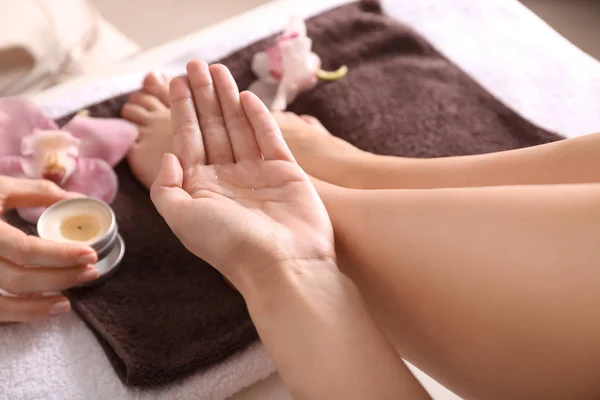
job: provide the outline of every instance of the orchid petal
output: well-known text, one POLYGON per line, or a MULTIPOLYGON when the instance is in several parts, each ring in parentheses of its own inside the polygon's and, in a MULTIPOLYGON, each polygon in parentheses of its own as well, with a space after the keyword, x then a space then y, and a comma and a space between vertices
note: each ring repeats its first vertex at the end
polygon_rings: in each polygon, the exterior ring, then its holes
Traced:
POLYGON ((274 100, 278 87, 277 83, 273 84, 262 80, 256 80, 249 86, 248 90, 252 92, 260 98, 267 107, 271 108, 271 106, 274 100))
POLYGON ((31 134, 34 129, 44 129, 49 130, 58 129, 57 125, 40 110, 28 101, 16 98, 0 98, 0 156, 7 155, 18 155, 20 151, 21 139, 31 134))
POLYGON ((290 103, 293 102, 300 92, 307 90, 315 86, 318 81, 315 75, 315 71, 320 67, 320 60, 315 54, 310 51, 312 44, 311 39, 305 37, 283 42, 280 46, 282 54, 283 69, 284 73, 272 104, 271 108, 278 111, 285 110, 290 103))
POLYGON ((63 186, 65 190, 79 193, 102 200, 108 203, 112 202, 116 195, 118 188, 118 182, 117 177, 111 166, 105 160, 97 159, 83 158, 78 160, 77 168, 63 186))
POLYGON ((314 74, 321 68, 322 64, 322 62, 319 56, 313 52, 310 52, 308 56, 307 55, 306 64, 307 68, 314 74))
POLYGON ((275 94, 269 108, 273 111, 283 111, 287 108, 288 102, 288 94, 294 96, 293 92, 288 93, 289 88, 282 83, 278 86, 275 94))
POLYGON ((32 133, 21 140, 21 146, 20 153, 24 156, 30 156, 50 150, 51 151, 63 151, 72 156, 77 156, 79 152, 78 148, 81 141, 67 132, 59 130, 42 130, 34 129, 32 133))
POLYGON ((303 19, 297 16, 293 16, 289 21, 284 32, 283 36, 287 36, 295 34, 301 37, 306 37, 307 33, 306 25, 303 19))
POLYGON ((25 175, 22 168, 21 163, 20 157, 16 156, 5 156, 0 158, 0 175, 20 178, 25 177, 25 175))
POLYGON ((19 208, 16 210, 19 216, 24 220, 31 223, 36 224, 42 213, 45 211, 46 207, 35 207, 31 208, 19 208))
POLYGON ((22 139, 21 146, 21 166, 26 176, 30 178, 41 179, 48 179, 60 185, 69 178, 76 168, 76 158, 79 153, 79 140, 66 131, 54 130, 35 130, 32 134, 22 139))
POLYGON ((87 158, 101 159, 107 162, 111 166, 115 166, 126 154, 137 137, 137 130, 134 125, 126 121, 120 119, 96 118, 76 116, 62 128, 81 140, 80 149, 80 156, 87 158))
POLYGON ((252 61, 252 69, 259 79, 250 86, 249 90, 254 92, 271 110, 282 111, 303 91, 313 88, 319 82, 315 74, 321 69, 321 60, 312 50, 312 40, 306 36, 306 25, 300 17, 292 17, 283 33, 276 38, 276 43, 263 52, 255 54, 252 61))
POLYGON ((305 37, 287 41, 282 43, 280 46, 282 54, 282 58, 284 74, 284 79, 287 78, 296 81, 302 80, 309 76, 314 75, 316 71, 320 66, 320 60, 315 54, 311 52, 312 42, 310 38, 305 37))
POLYGON ((277 80, 271 75, 270 70, 269 57, 266 52, 258 52, 253 56, 251 68, 254 74, 260 79, 268 83, 276 84, 277 80))

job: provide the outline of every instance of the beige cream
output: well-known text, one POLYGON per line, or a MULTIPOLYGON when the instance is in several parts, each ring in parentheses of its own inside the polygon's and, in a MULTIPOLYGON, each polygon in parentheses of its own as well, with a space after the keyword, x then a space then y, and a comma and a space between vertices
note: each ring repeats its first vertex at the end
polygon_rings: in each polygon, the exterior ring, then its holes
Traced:
POLYGON ((107 206, 101 202, 88 198, 78 198, 76 199, 71 199, 57 203, 45 211, 38 222, 38 233, 41 238, 59 242, 81 242, 92 246, 110 233, 108 232, 115 227, 113 214, 107 206))
POLYGON ((102 231, 101 221, 95 216, 87 214, 79 214, 66 218, 60 225, 60 232, 63 237, 69 240, 85 242, 97 237, 102 231))

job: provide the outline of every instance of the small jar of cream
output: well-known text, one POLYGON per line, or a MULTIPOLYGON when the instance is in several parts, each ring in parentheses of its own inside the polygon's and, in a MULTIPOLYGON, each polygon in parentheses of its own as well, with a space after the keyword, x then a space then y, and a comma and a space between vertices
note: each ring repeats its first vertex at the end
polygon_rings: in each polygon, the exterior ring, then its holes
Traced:
POLYGON ((37 227, 38 234, 40 238, 57 242, 69 242, 82 243, 88 245, 94 249, 99 257, 95 265, 100 273, 99 278, 89 283, 80 286, 87 286, 96 284, 105 279, 117 269, 124 255, 125 249, 124 241, 119 234, 115 214, 109 205, 99 199, 81 197, 83 198, 73 198, 60 201, 47 208, 38 220, 37 227))

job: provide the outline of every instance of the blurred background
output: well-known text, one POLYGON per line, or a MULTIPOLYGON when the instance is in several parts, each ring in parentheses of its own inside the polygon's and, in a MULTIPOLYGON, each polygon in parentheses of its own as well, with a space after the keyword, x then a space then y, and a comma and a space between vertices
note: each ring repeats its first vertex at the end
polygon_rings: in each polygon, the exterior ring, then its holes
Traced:
MULTIPOLYGON (((123 10, 123 0, 93 0, 92 2, 107 19, 125 34, 144 48, 148 48, 174 39, 262 4, 271 0, 226 0, 212 1, 190 0, 171 0, 166 7, 164 0, 127 0, 127 9, 123 10)), ((570 40, 589 53, 600 59, 600 0, 521 0, 521 2, 570 40)), ((505 1, 503 0, 487 0, 491 1, 505 1)))
MULTIPOLYGON (((30 94, 115 63, 139 53, 176 39, 266 3, 272 0, 220 0, 216 1, 198 0, 100 0, 0 0, 0 96, 30 94)), ((575 45, 600 60, 600 0, 520 0, 524 4, 575 45)))

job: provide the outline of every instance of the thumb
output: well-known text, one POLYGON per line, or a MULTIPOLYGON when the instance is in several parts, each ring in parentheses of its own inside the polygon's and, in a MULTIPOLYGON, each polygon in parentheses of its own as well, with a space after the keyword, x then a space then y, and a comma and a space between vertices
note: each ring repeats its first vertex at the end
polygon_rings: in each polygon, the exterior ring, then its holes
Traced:
POLYGON ((188 193, 184 191, 182 187, 183 181, 183 170, 180 162, 175 155, 168 153, 164 154, 160 171, 154 183, 151 188, 150 193, 151 199, 159 213, 168 221, 170 213, 177 210, 178 204, 191 198, 188 193))
POLYGON ((21 208, 43 206, 48 206, 60 200, 67 199, 75 195, 62 189, 51 181, 45 180, 22 179, 16 178, 8 178, 0 188, 0 196, 4 193, 5 200, 3 206, 4 210, 16 208, 21 208))

